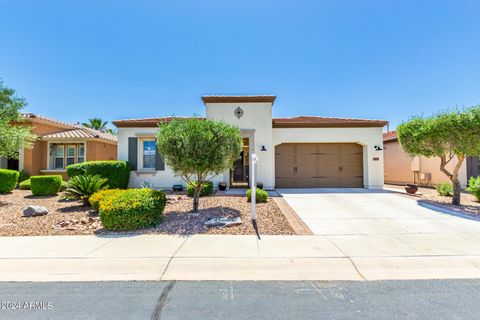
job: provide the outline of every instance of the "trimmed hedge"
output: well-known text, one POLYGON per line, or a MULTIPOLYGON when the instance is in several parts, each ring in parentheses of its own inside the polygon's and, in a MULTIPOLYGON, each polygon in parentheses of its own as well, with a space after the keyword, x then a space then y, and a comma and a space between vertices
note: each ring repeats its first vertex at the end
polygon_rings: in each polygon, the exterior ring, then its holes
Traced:
MULTIPOLYGON (((31 190, 31 179, 26 179, 28 180, 25 180, 20 183, 19 184, 19 189, 22 190, 31 190)), ((68 186, 68 183, 62 180, 61 184, 60 191, 64 191, 68 186)))
POLYGON ((118 231, 127 230, 134 230, 154 226, 161 222, 162 218, 162 214, 165 207, 166 201, 165 192, 145 188, 140 189, 133 189, 121 190, 106 197, 100 201, 99 212, 100 218, 105 229, 118 231))
MULTIPOLYGON (((202 184, 202 187, 200 191, 200 197, 211 195, 213 192, 213 182, 209 181, 207 181, 202 184)), ((187 196, 192 197, 193 197, 196 185, 197 185, 197 182, 192 182, 194 183, 188 183, 187 186, 187 196)))
POLYGON ((31 190, 33 195, 44 196, 57 194, 60 190, 62 186, 62 175, 46 175, 44 176, 33 176, 30 178, 31 182, 31 190))
MULTIPOLYGON (((256 203, 266 203, 268 198, 268 192, 264 190, 256 188, 256 203)), ((251 202, 251 189, 248 189, 246 193, 248 203, 249 202, 251 202)))
POLYGON ((89 199, 89 202, 92 207, 95 211, 99 211, 100 202, 105 198, 118 192, 119 192, 123 191, 120 189, 106 189, 95 192, 89 199))
POLYGON ((19 172, 14 170, 2 169, 0 169, 0 193, 7 193, 11 191, 16 187, 19 176, 19 172))
POLYGON ((107 160, 109 161, 90 161, 77 164, 70 165, 66 167, 66 172, 69 178, 80 175, 99 175, 104 178, 108 178, 108 184, 111 189, 126 189, 128 186, 130 175, 130 167, 126 161, 107 160))
POLYGON ((30 190, 31 188, 31 181, 32 180, 28 179, 23 181, 19 184, 19 189, 22 190, 30 190))

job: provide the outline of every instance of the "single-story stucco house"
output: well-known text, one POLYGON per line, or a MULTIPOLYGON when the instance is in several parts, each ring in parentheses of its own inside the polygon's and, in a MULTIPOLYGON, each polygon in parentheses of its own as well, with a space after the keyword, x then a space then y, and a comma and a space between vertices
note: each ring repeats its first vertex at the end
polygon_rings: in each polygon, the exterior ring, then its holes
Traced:
MULTIPOLYGON (((396 130, 384 133, 384 154, 385 182, 392 184, 402 184, 413 183, 425 186, 433 186, 444 182, 451 183, 449 179, 440 169, 440 158, 436 157, 429 158, 421 156, 412 157, 402 149, 398 139, 396 130)), ((480 157, 467 157, 460 168, 459 175, 459 179, 462 187, 466 186, 470 177, 480 175, 480 157)), ((456 157, 447 165, 447 169, 452 173, 454 166, 459 162, 456 157)))
MULTIPOLYGON (((223 181, 231 188, 248 186, 251 167, 250 153, 256 153, 259 158, 256 171, 257 181, 263 183, 265 189, 284 188, 356 187, 365 188, 383 188, 383 148, 382 131, 387 122, 382 120, 374 120, 304 116, 285 118, 272 118, 272 109, 276 96, 203 96, 202 100, 206 107, 206 118, 220 120, 237 126, 240 130, 244 143, 243 150, 233 169, 211 179, 216 184, 223 181)), ((170 121, 171 117, 129 119, 112 121, 118 129, 118 160, 128 160, 132 167, 130 186, 136 187, 147 181, 156 188, 170 188, 175 184, 184 184, 162 160, 155 147, 155 138, 158 131, 158 124, 170 121)))
POLYGON ((31 113, 22 114, 24 121, 19 123, 15 123, 15 125, 31 126, 33 133, 37 135, 38 139, 34 142, 33 149, 19 150, 19 159, 12 159, 0 158, 0 168, 5 168, 15 170, 24 170, 27 174, 32 175, 59 174, 65 179, 67 178, 65 168, 68 165, 85 161, 102 160, 116 160, 117 156, 117 137, 111 134, 88 128, 78 124, 71 124, 31 113))

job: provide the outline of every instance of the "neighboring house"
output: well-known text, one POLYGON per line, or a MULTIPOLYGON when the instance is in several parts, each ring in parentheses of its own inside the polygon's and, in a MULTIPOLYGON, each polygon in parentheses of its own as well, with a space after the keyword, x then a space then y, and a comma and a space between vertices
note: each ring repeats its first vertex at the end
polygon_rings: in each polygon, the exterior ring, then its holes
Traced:
MULTIPOLYGON (((238 126, 243 138, 243 149, 232 170, 213 178, 214 183, 225 181, 229 187, 247 187, 251 169, 251 154, 256 153, 258 157, 256 176, 258 181, 263 183, 265 189, 284 188, 348 187, 383 188, 383 170, 382 129, 388 122, 380 120, 349 119, 308 116, 285 118, 272 118, 272 108, 276 96, 206 96, 201 97, 206 107, 206 118, 220 120, 238 126)), ((140 186, 145 180, 159 188, 171 188, 173 184, 184 184, 162 160, 155 146, 155 138, 158 131, 158 124, 170 121, 170 117, 118 120, 112 122, 118 127, 118 160, 128 160, 132 167, 130 186, 140 186)))
MULTIPOLYGON (((403 151, 398 140, 396 131, 391 131, 384 134, 384 156, 385 178, 385 183, 398 184, 414 183, 426 186, 433 186, 445 182, 450 182, 449 178, 440 170, 440 158, 436 157, 427 158, 422 156, 412 157, 403 151)), ((467 157, 460 169, 459 174, 459 178, 462 188, 467 185, 469 177, 479 175, 480 166, 479 157, 467 157)), ((447 169, 451 172, 458 161, 455 157, 451 163, 447 165, 447 169)))
POLYGON ((117 140, 116 136, 76 124, 70 124, 30 113, 23 114, 24 122, 18 123, 18 125, 32 126, 34 134, 39 136, 32 149, 19 150, 19 160, 0 158, 0 168, 6 168, 16 170, 23 170, 30 175, 57 174, 61 175, 66 179, 65 167, 70 164, 78 163, 86 161, 99 160, 116 160, 117 156, 117 140))

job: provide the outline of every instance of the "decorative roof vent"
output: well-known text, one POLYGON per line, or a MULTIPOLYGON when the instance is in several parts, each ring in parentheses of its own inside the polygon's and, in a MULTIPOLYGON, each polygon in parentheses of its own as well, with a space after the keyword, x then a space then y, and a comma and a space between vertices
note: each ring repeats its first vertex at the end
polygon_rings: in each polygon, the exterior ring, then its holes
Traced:
POLYGON ((244 112, 242 108, 238 107, 234 110, 234 114, 239 120, 244 114, 244 112))

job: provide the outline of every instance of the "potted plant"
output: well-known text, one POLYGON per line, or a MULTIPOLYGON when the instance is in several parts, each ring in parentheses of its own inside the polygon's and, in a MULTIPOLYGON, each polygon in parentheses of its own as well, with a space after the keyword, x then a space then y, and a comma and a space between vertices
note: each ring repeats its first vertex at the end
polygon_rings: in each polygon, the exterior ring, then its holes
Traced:
POLYGON ((263 182, 257 182, 256 187, 256 188, 261 189, 263 189, 263 182))
POLYGON ((183 186, 178 184, 174 184, 172 188, 174 192, 175 190, 176 192, 181 191, 183 190, 183 186))
POLYGON ((218 187, 220 191, 225 191, 227 187, 227 186, 226 182, 219 182, 218 187))
POLYGON ((407 184, 405 187, 406 192, 409 194, 415 194, 418 190, 418 185, 414 184, 407 184))

